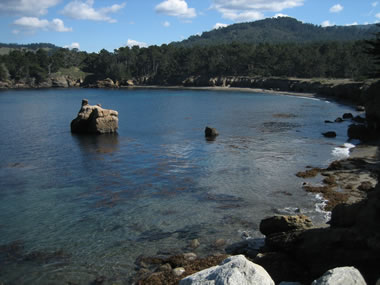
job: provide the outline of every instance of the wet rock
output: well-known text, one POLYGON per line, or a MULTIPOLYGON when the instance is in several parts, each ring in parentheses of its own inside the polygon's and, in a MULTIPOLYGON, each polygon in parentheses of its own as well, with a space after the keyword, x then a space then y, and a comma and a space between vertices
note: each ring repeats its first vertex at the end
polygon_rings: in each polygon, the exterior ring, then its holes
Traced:
POLYGON ((172 270, 173 275, 178 276, 176 277, 183 275, 185 272, 186 271, 185 268, 181 267, 179 267, 172 270))
POLYGON ((214 241, 213 246, 213 247, 218 248, 220 248, 226 245, 226 241, 223 239, 218 239, 214 241))
POLYGON ((198 239, 194 239, 190 242, 189 246, 194 249, 198 248, 200 245, 200 241, 198 239))
POLYGON ((333 123, 335 122, 328 120, 323 121, 327 124, 333 123))
POLYGON ((330 131, 322 133, 322 135, 328 138, 334 138, 338 135, 335 134, 337 133, 333 131, 330 131))
POLYGON ((302 172, 298 172, 296 175, 297 177, 304 178, 312 178, 318 175, 321 171, 321 169, 319 168, 313 168, 302 172))
POLYGON ((348 128, 347 134, 349 138, 349 139, 353 139, 366 140, 370 137, 370 132, 366 126, 365 125, 351 124, 348 128))
POLYGON ((321 277, 318 279, 313 281, 311 285, 336 285, 340 284, 345 285, 366 285, 366 283, 363 277, 359 271, 356 268, 352 267, 339 267, 341 268, 336 268, 328 271, 321 277))
POLYGON ((220 265, 209 268, 189 276, 181 280, 179 284, 182 285, 225 284, 232 285, 251 284, 274 285, 274 282, 267 272, 259 265, 255 264, 247 259, 242 254, 237 256, 233 256, 223 261, 220 265))
POLYGON ((307 216, 303 215, 298 215, 290 216, 280 215, 278 216, 271 217, 262 220, 260 224, 260 232, 264 234, 264 235, 268 235, 281 232, 285 232, 293 230, 302 230, 314 227, 311 221, 307 216))
POLYGON ((208 138, 214 138, 219 135, 218 131, 214 128, 207 126, 206 125, 205 132, 205 137, 208 138))
POLYGON ((172 270, 172 266, 168 263, 164 264, 159 267, 159 271, 170 271, 172 270))
POLYGON ((346 113, 345 114, 344 113, 342 117, 344 118, 342 119, 352 119, 353 117, 352 113, 346 113))
POLYGON ((335 122, 338 123, 342 123, 344 120, 341 118, 339 117, 335 119, 335 122))
POLYGON ((84 99, 80 110, 77 116, 71 123, 71 132, 76 133, 95 133, 99 134, 108 133, 115 133, 118 128, 118 111, 104 109, 98 106, 93 106, 88 104, 88 100, 84 99))
POLYGON ((247 257, 252 259, 256 257, 259 252, 259 248, 257 245, 256 240, 252 239, 249 239, 236 243, 230 245, 225 248, 226 253, 233 255, 237 255, 242 254, 247 257))
POLYGON ((183 255, 185 260, 191 261, 195 261, 193 260, 197 259, 197 255, 194 253, 186 253, 183 255))

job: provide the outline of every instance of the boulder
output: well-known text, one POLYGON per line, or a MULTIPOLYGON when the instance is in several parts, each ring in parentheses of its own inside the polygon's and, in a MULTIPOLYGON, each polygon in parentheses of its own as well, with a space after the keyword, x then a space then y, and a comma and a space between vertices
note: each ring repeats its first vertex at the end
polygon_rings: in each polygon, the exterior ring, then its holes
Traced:
POLYGON ((205 137, 208 138, 214 138, 219 135, 218 131, 214 128, 207 126, 206 125, 205 132, 205 137))
POLYGON ((322 133, 323 136, 329 138, 334 138, 338 135, 335 134, 337 133, 333 131, 330 131, 322 133))
POLYGON ((247 259, 242 255, 237 255, 225 259, 219 266, 215 266, 196 273, 185 278, 180 281, 179 285, 242 285, 240 284, 274 285, 275 283, 263 267, 252 262, 247 259))
POLYGON ((340 267, 328 271, 321 277, 318 279, 313 281, 311 285, 366 285, 366 283, 363 277, 359 271, 356 268, 352 267, 340 267))
POLYGON ((71 123, 71 132, 76 133, 96 133, 100 134, 107 133, 115 133, 118 128, 118 111, 104 109, 97 105, 96 106, 88 104, 88 100, 84 99, 80 110, 77 116, 71 123))
POLYGON ((262 220, 260 224, 260 232, 265 235, 268 235, 276 233, 292 231, 293 230, 302 230, 314 227, 311 221, 307 216, 303 215, 296 215, 292 216, 288 215, 278 215, 262 220))
POLYGON ((51 82, 51 86, 57 88, 65 88, 69 87, 69 85, 66 77, 64 76, 59 76, 55 78, 52 78, 51 82))
POLYGON ((353 117, 352 113, 347 113, 343 114, 343 119, 352 119, 353 117))
POLYGON ((103 80, 98 80, 96 84, 97 88, 113 88, 117 87, 112 79, 108 78, 107 78, 103 80))
POLYGON ((344 121, 342 118, 339 117, 335 119, 335 122, 340 123, 344 121))

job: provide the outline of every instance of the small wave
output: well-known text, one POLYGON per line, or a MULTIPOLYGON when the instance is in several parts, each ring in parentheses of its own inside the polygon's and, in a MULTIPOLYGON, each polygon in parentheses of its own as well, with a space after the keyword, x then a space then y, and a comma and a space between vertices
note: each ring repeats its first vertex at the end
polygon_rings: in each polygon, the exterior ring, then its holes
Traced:
POLYGON ((323 215, 325 222, 329 221, 331 218, 331 212, 329 211, 325 211, 324 209, 327 204, 327 200, 320 194, 316 194, 315 198, 317 199, 317 203, 315 204, 315 208, 316 212, 320 213, 323 215))
POLYGON ((335 147, 332 151, 332 155, 337 159, 345 159, 349 157, 350 155, 350 150, 356 146, 354 145, 349 143, 345 143, 343 146, 335 147))

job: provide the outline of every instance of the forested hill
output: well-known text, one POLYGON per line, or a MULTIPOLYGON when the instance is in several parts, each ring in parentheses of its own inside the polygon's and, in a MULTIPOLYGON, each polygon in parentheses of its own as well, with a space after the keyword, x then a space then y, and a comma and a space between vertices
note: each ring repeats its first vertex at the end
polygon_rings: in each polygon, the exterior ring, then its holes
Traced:
POLYGON ((36 51, 39 49, 44 49, 47 51, 54 51, 58 49, 59 49, 59 47, 53 44, 49 43, 36 43, 26 44, 6 43, 0 43, 0 55, 7 54, 11 51, 14 50, 19 50, 36 51))
POLYGON ((279 17, 275 18, 269 18, 253 22, 236 24, 231 25, 224 28, 215 29, 211 31, 202 33, 202 35, 198 35, 192 36, 181 42, 173 43, 176 45, 187 47, 199 45, 204 46, 224 44, 233 43, 231 42, 258 44, 261 43, 306 43, 317 42, 340 41, 354 41, 373 38, 377 30, 376 25, 330 26, 332 27, 324 27, 303 23, 293 18, 287 17, 279 17))

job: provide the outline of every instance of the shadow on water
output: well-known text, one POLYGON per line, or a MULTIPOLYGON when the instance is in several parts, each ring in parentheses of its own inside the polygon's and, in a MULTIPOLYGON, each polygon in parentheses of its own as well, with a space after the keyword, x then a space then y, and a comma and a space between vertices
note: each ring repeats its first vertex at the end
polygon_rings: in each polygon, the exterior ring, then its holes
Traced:
POLYGON ((81 150, 86 153, 110 154, 119 151, 119 143, 118 134, 103 134, 99 135, 89 134, 72 134, 73 139, 77 142, 81 150))

